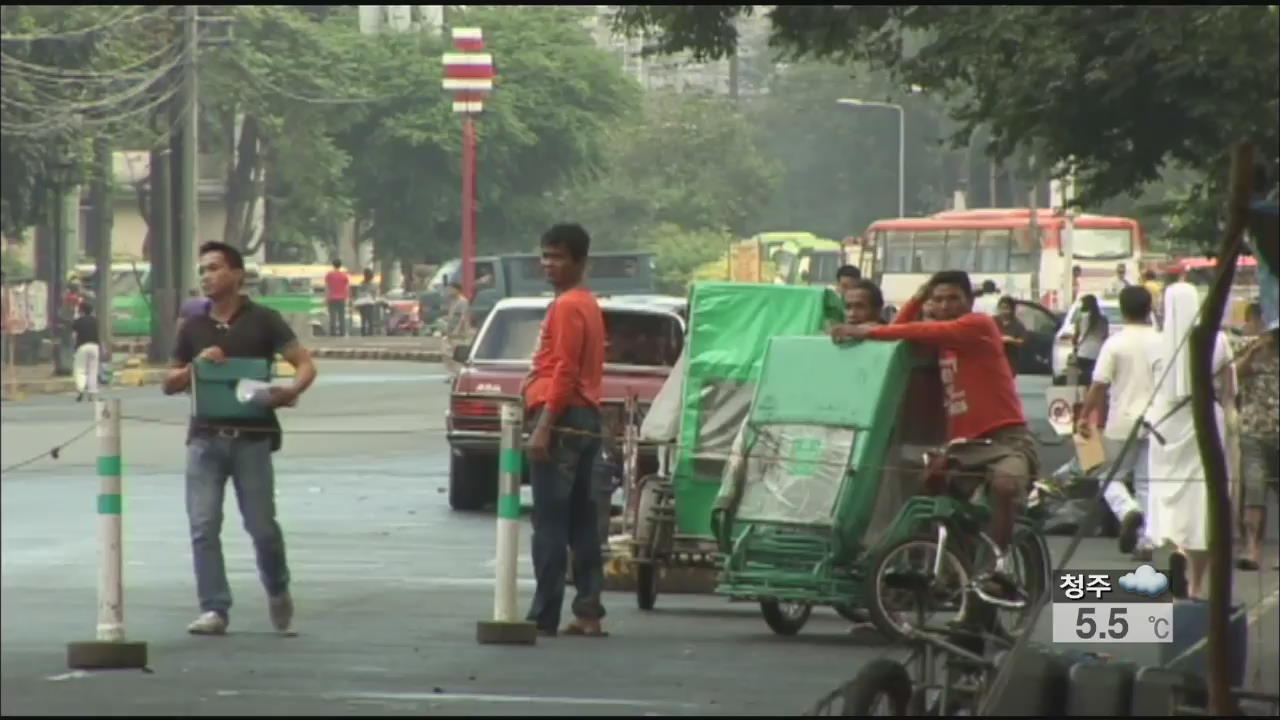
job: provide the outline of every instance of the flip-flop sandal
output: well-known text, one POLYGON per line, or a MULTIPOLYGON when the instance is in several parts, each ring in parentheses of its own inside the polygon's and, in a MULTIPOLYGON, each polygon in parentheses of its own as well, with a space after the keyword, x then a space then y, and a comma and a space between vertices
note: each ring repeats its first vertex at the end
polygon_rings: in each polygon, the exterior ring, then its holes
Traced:
POLYGON ((569 636, 596 637, 608 637, 609 633, 602 629, 593 629, 589 630, 581 626, 571 623, 563 629, 563 634, 569 636))
POLYGON ((1236 562, 1235 566, 1238 570, 1245 571, 1257 571, 1260 569, 1258 563, 1255 562, 1248 558, 1239 558, 1236 562))

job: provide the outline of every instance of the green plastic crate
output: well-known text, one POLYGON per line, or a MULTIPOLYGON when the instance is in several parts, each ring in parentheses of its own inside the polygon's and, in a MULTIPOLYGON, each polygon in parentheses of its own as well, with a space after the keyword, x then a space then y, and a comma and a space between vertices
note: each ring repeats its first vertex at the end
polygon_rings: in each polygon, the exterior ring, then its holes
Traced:
POLYGON ((245 379, 270 381, 271 363, 264 358, 229 358, 224 363, 218 364, 199 359, 194 363, 193 392, 193 416, 203 420, 253 420, 270 418, 271 411, 253 404, 240 403, 235 394, 237 382, 245 379))

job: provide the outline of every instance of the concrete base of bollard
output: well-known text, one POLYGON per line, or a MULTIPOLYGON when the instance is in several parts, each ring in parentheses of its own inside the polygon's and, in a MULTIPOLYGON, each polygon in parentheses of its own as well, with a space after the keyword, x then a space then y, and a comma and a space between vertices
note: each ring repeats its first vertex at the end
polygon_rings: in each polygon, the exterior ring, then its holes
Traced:
POLYGON ((537 628, 535 624, 530 622, 479 621, 477 625, 477 640, 479 644, 524 644, 529 645, 536 644, 537 634, 537 628))
POLYGON ((69 668, 85 670, 98 669, 141 669, 146 667, 148 655, 146 642, 129 642, 89 641, 67 644, 67 662, 69 668))

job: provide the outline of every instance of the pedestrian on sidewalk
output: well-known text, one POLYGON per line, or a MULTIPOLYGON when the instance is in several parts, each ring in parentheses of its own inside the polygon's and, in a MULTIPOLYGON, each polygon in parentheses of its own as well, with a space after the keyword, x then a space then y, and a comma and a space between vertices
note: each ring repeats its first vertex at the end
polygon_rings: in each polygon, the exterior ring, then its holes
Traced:
POLYGON ((450 298, 444 321, 444 338, 443 357, 450 382, 461 368, 461 364, 454 359, 455 348, 465 345, 471 333, 470 314, 470 306, 459 282, 449 282, 448 291, 450 298))
POLYGON ((575 617, 563 631, 569 635, 606 636, 600 624, 606 613, 601 603, 603 572, 592 469, 601 448, 601 420, 599 408, 605 351, 604 320, 595 296, 582 284, 590 245, 589 234, 577 224, 558 224, 549 229, 541 239, 543 273, 557 294, 542 323, 539 343, 522 391, 533 428, 527 447, 534 504, 532 554, 537 586, 528 618, 544 636, 555 636, 561 616, 569 551, 572 547, 573 576, 577 594, 571 609, 575 617))
POLYGON ((354 304, 360 316, 362 337, 372 337, 375 333, 377 313, 378 290, 372 269, 365 268, 362 283, 357 287, 354 304))
POLYGON ((292 330, 277 311, 258 305, 242 294, 245 261, 238 249, 224 243, 208 242, 200 247, 201 287, 211 302, 208 313, 191 318, 183 324, 175 344, 172 367, 162 387, 166 396, 184 392, 192 386, 192 364, 197 358, 220 364, 230 358, 261 358, 272 364, 277 353, 297 369, 292 386, 270 388, 270 412, 265 419, 227 420, 214 424, 193 416, 187 435, 186 503, 201 616, 187 627, 190 634, 219 635, 226 632, 232 602, 220 540, 226 480, 231 477, 244 524, 254 544, 260 577, 267 592, 271 623, 282 634, 291 630, 293 607, 283 534, 276 519, 274 474, 271 454, 281 447, 281 429, 274 409, 293 406, 313 382, 317 373, 308 351, 299 344, 292 330))
POLYGON ((333 259, 332 264, 334 269, 328 272, 325 277, 327 303, 329 314, 329 332, 332 337, 345 337, 347 333, 347 306, 350 290, 350 278, 342 269, 342 263, 340 259, 333 259))
POLYGON ((1107 460, 1117 467, 1115 478, 1104 491, 1104 499, 1121 526, 1119 546, 1121 553, 1131 553, 1134 560, 1151 561, 1152 543, 1142 530, 1148 510, 1149 485, 1148 464, 1148 431, 1141 430, 1126 456, 1119 456, 1135 424, 1141 424, 1143 412, 1154 388, 1149 352, 1158 344, 1159 334, 1150 324, 1152 297, 1143 286, 1131 285, 1120 290, 1119 303, 1124 322, 1120 331, 1106 340, 1100 351, 1092 383, 1087 392, 1080 414, 1079 434, 1088 439, 1093 431, 1089 419, 1109 401, 1109 411, 1103 437, 1107 460), (1130 477, 1133 484, 1133 492, 1125 485, 1130 477))
POLYGON ((98 326, 98 320, 94 313, 93 305, 87 301, 81 301, 78 308, 78 314, 72 325, 75 352, 74 357, 74 375, 78 393, 76 399, 79 403, 87 392, 92 397, 98 390, 101 373, 100 368, 101 349, 98 326))
POLYGON ((1087 386, 1091 384, 1093 372, 1102 346, 1109 335, 1108 321, 1101 311, 1097 298, 1091 294, 1086 294, 1081 298, 1079 311, 1076 317, 1073 337, 1077 366, 1080 372, 1080 384, 1087 386))
POLYGON ((1242 353, 1237 366, 1240 388, 1241 503, 1243 507, 1243 524, 1245 531, 1246 552, 1237 562, 1237 569, 1256 572, 1261 566, 1261 546, 1265 530, 1268 494, 1277 491, 1280 480, 1280 370, 1280 354, 1277 347, 1280 330, 1274 324, 1268 331, 1256 337, 1242 353))

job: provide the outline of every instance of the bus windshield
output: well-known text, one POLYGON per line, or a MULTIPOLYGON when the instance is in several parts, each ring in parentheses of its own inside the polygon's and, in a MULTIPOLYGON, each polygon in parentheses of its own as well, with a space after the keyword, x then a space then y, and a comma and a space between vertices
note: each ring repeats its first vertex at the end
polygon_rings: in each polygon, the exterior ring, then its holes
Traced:
POLYGON ((1117 260, 1129 258, 1133 253, 1133 239, 1131 230, 1126 228, 1084 228, 1076 226, 1072 230, 1071 244, 1073 256, 1077 259, 1086 260, 1117 260))

